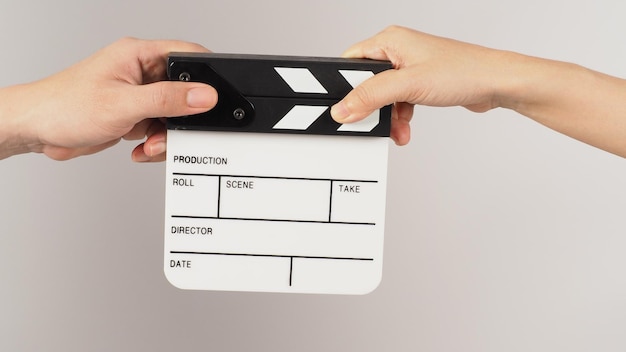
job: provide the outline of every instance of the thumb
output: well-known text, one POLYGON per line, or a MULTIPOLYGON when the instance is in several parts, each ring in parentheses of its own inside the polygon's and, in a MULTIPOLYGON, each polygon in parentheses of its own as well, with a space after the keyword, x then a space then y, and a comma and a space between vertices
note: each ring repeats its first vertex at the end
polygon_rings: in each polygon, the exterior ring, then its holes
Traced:
POLYGON ((368 79, 356 87, 339 102, 331 108, 331 115, 337 122, 344 123, 356 122, 368 116, 374 111, 388 105, 398 102, 405 102, 409 99, 410 84, 409 80, 401 76, 400 71, 391 69, 380 73, 368 79))
POLYGON ((131 87, 128 93, 130 101, 129 109, 125 111, 126 115, 131 121, 127 121, 133 124, 146 118, 161 117, 172 117, 197 114, 210 110, 216 105, 218 99, 218 95, 215 89, 207 84, 192 82, 161 81, 149 84, 136 86, 131 87))

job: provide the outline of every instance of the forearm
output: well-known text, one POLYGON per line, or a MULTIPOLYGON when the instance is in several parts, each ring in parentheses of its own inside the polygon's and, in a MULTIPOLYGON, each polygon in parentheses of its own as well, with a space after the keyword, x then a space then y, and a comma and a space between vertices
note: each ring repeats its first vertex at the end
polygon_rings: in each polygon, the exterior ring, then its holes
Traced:
POLYGON ((584 68, 573 64, 530 57, 511 53, 508 61, 509 67, 507 71, 508 83, 501 87, 497 99, 502 107, 510 108, 550 128, 581 141, 626 158, 626 81, 584 68))

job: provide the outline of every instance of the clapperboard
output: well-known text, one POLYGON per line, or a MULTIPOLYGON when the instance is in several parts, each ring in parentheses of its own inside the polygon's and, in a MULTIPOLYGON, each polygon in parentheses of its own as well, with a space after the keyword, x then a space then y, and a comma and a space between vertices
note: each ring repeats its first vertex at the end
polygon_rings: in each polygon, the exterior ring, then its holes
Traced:
POLYGON ((391 106, 384 107, 358 123, 338 125, 331 117, 329 108, 362 81, 392 67, 389 62, 355 59, 217 54, 171 53, 168 64, 168 75, 171 80, 206 82, 216 88, 219 98, 217 106, 207 113, 181 118, 168 119, 164 269, 167 278, 174 286, 186 289, 271 292, 364 294, 376 289, 382 277, 383 239, 385 219, 386 179, 391 112, 391 106))

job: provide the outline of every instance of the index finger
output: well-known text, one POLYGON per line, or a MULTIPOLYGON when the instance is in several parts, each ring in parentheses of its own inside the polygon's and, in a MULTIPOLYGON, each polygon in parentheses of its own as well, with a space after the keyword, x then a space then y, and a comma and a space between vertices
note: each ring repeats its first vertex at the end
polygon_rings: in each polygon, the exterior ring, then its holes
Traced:
POLYGON ((173 40, 148 40, 140 42, 142 44, 135 47, 136 52, 136 56, 143 72, 143 84, 151 83, 166 79, 167 59, 168 55, 172 52, 200 52, 208 53, 211 51, 201 45, 195 43, 173 40))
POLYGON ((341 57, 348 58, 365 58, 377 60, 390 60, 384 48, 375 43, 375 37, 369 39, 365 40, 353 45, 342 53, 341 57))

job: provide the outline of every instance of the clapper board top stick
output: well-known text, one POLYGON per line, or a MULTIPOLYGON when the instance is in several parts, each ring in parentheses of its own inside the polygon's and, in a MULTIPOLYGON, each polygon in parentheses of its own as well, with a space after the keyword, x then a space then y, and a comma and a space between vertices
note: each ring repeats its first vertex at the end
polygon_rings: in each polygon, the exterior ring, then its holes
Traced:
POLYGON ((168 64, 168 75, 171 80, 204 82, 216 87, 219 103, 209 112, 188 117, 168 119, 164 268, 166 276, 174 286, 185 289, 301 293, 363 294, 376 289, 382 277, 382 264, 387 166, 391 107, 384 107, 358 123, 341 125, 330 117, 330 108, 360 82, 391 67, 389 62, 353 59, 216 54, 171 53, 168 64))

